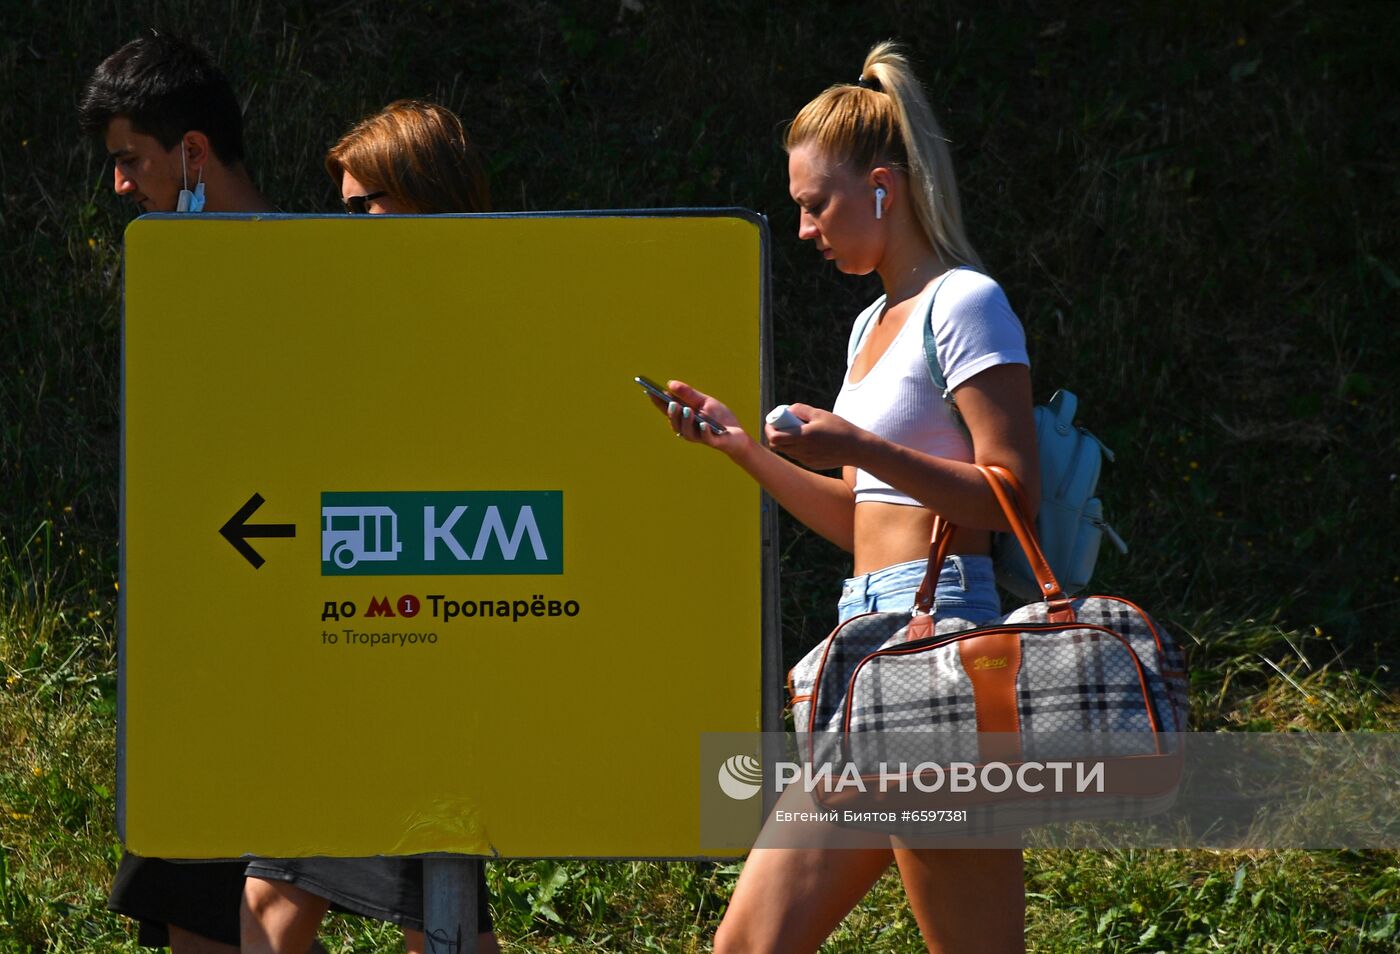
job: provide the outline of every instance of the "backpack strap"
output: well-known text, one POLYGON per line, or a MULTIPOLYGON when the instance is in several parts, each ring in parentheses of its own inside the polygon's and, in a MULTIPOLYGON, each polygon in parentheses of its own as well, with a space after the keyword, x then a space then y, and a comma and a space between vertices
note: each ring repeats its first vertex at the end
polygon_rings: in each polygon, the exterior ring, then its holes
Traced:
POLYGON ((963 420, 958 412, 955 397, 949 389, 937 355, 936 341, 932 329, 932 311, 937 292, 954 271, 970 267, 960 265, 948 270, 937 285, 930 299, 927 313, 922 323, 923 331, 923 346, 926 364, 932 381, 941 394, 946 403, 952 408, 955 417, 961 426, 963 420))
POLYGON ((932 382, 952 412, 952 417, 964 434, 971 442, 971 435, 959 411, 954 394, 948 386, 937 355, 936 341, 932 328, 932 311, 937 292, 954 271, 969 267, 960 265, 948 270, 935 288, 930 300, 927 312, 922 321, 923 335, 923 346, 925 361, 932 382))

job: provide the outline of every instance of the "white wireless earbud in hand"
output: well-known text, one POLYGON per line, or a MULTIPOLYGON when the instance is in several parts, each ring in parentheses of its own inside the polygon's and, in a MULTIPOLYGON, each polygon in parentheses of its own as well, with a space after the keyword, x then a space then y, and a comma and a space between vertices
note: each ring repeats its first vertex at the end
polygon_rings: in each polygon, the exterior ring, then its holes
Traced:
POLYGON ((805 422, 796 416, 787 405, 783 404, 773 408, 766 417, 766 422, 778 430, 788 432, 797 432, 805 422))

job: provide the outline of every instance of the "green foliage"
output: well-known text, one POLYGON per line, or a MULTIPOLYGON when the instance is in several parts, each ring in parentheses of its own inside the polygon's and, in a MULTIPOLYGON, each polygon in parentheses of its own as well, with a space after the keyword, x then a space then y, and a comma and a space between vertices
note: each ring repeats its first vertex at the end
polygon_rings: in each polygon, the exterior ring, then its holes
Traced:
POLYGON ((739 866, 677 863, 539 861, 490 864, 487 874, 496 904, 493 910, 498 932, 505 938, 519 939, 533 949, 634 950, 703 950, 733 887, 739 866))
POLYGON ((1134 852, 1031 852, 1028 861, 1032 938, 1036 951, 1190 952, 1195 951, 1393 951, 1393 904, 1400 881, 1393 855, 1283 852, 1273 853, 1219 853, 1191 857, 1188 868, 1181 853, 1168 851, 1134 852))
MULTIPOLYGON (((505 210, 741 205, 771 216, 777 398, 828 403, 838 387, 849 320, 874 287, 827 271, 795 239, 778 124, 828 83, 852 79, 870 42, 891 35, 907 40, 952 142, 971 235, 1028 328, 1038 398, 1064 384, 1080 394, 1086 422, 1120 455, 1102 483, 1112 521, 1134 548, 1127 558, 1104 554, 1099 585, 1133 595, 1183 634, 1193 653, 1193 712, 1201 728, 1396 730, 1396 661, 1397 374, 1400 250, 1394 43, 1400 12, 1382 4, 1147 3, 1125 12, 1116 5, 931 3, 542 2, 291 2, 175 0, 11 4, 0 46, 0 234, 0 911, 0 953, 134 949, 128 923, 104 911, 103 894, 119 852, 113 826, 121 229, 131 213, 112 197, 101 148, 78 137, 73 107, 86 74, 110 50, 148 25, 197 33, 235 79, 246 106, 252 172, 284 210, 331 211, 337 195, 320 167, 323 150, 354 120, 399 95, 433 97, 460 112, 488 160, 496 205, 505 210)), ((1029 936, 1036 951, 1393 950, 1400 889, 1394 855, 1035 852, 1028 858, 1029 936)), ((502 938, 521 950, 704 950, 733 885, 738 866, 534 861, 490 866, 502 938)), ((782 530, 784 652, 789 662, 828 631, 844 556, 785 518, 782 530)), ((893 874, 832 935, 831 951, 924 949, 893 874)), ((324 933, 332 951, 393 950, 398 932, 375 923, 336 917, 324 933)), ((201 290, 191 275, 192 321, 201 290)))

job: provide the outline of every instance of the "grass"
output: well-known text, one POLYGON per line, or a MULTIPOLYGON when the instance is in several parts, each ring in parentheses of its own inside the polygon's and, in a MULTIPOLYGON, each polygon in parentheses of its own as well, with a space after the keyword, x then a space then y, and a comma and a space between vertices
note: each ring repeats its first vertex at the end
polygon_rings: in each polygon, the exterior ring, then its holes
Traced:
MULTIPOLYGON (((771 216, 778 399, 829 401, 837 389, 849 318, 873 295, 871 283, 824 271, 795 240, 777 124, 828 83, 853 78, 868 43, 891 34, 908 40, 951 138, 973 239, 1028 328, 1037 398, 1066 385, 1081 395, 1082 417, 1120 456, 1102 481, 1111 521, 1133 546, 1128 558, 1105 553, 1096 585, 1132 596, 1166 621, 1191 647, 1193 719, 1204 730, 1397 730, 1396 539, 1400 250, 1394 43, 1400 12, 1378 4, 1143 3, 1126 13, 1116 5, 689 2, 359 3, 57 0, 10 11, 0 47, 0 257, 0 953, 135 950, 128 923, 104 911, 103 896, 120 849, 112 829, 120 239, 129 212, 111 197, 99 149, 78 137, 73 106, 85 75, 106 53, 146 25, 196 30, 235 78, 247 105, 253 174, 285 210, 329 210, 335 198, 319 157, 349 122, 399 95, 434 97, 460 112, 489 160, 497 206, 509 210, 704 205, 747 205, 771 216)), ((1028 936, 1034 951, 1385 951, 1400 943, 1400 873, 1395 852, 1034 851, 1028 853, 1028 936)), ((737 874, 737 866, 534 861, 491 866, 497 921, 508 950, 705 950, 737 874)), ((782 527, 784 651, 789 663, 828 631, 842 556, 788 520, 782 527)), ((892 875, 832 935, 830 951, 920 951, 919 935, 892 875)), ((393 951, 398 932, 363 919, 332 918, 323 935, 331 951, 393 951)))
POLYGON ((1031 901, 1032 944, 1040 951, 1143 951, 1393 951, 1397 928, 1393 902, 1400 878, 1393 855, 1285 852, 1269 853, 1185 853, 1157 850, 1138 852, 1055 852, 1031 855, 1028 878, 1031 901))

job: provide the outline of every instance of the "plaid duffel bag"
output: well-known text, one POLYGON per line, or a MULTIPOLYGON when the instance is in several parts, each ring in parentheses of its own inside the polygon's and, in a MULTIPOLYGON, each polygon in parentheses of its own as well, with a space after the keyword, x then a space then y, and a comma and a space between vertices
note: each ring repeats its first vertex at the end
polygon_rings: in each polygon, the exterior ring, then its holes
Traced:
MULTIPOLYGON (((1187 676, 1183 654, 1172 636, 1133 602, 1111 596, 1065 597, 1048 567, 1024 513, 1024 496, 1014 476, 1001 468, 982 468, 1045 592, 1045 599, 975 626, 963 620, 933 618, 932 599, 952 528, 936 518, 928 570, 911 611, 864 614, 845 621, 792 669, 788 677, 800 750, 815 797, 827 808, 860 808, 879 820, 904 809, 937 810, 942 833, 989 833, 1075 819, 1136 818, 1166 810, 1175 798, 1182 772, 1182 737, 1187 721, 1187 676), (956 832, 947 820, 962 821, 956 832)), ((898 822, 874 826, 899 832, 907 826, 898 822)))

